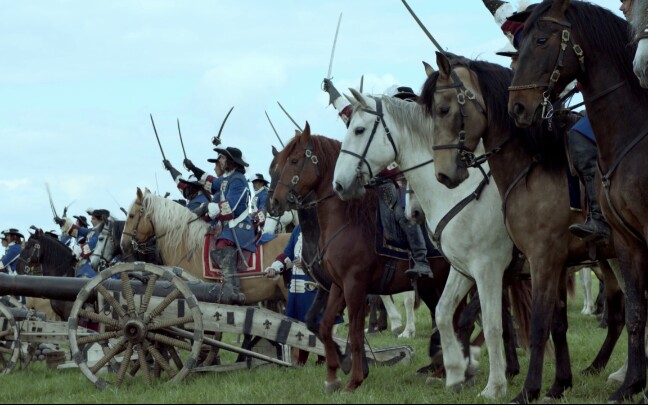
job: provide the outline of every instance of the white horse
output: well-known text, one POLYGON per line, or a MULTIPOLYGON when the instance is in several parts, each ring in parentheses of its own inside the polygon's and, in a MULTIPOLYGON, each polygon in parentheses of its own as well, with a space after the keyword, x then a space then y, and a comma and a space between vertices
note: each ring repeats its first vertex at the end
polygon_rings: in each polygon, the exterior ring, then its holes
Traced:
POLYGON ((297 214, 297 210, 291 210, 283 213, 280 217, 276 217, 266 214, 266 218, 263 230, 263 233, 274 234, 283 233, 287 232, 286 229, 290 224, 297 226, 299 223, 298 215, 297 214))
MULTIPOLYGON (((512 260, 513 244, 505 228, 499 192, 493 181, 484 176, 478 169, 470 169, 470 178, 454 189, 449 189, 437 181, 428 139, 434 130, 432 119, 427 118, 419 104, 388 97, 367 98, 351 88, 354 99, 349 98, 354 108, 349 126, 335 170, 334 187, 341 199, 361 196, 369 179, 395 161, 416 193, 426 216, 426 223, 437 248, 443 251, 452 268, 446 286, 436 309, 436 323, 441 335, 447 387, 459 385, 466 381, 469 359, 465 357, 451 322, 456 308, 476 282, 481 304, 483 325, 490 363, 489 381, 480 395, 489 398, 499 398, 507 393, 503 344, 502 307, 503 275, 512 260), (480 197, 470 202, 452 218, 434 241, 438 225, 451 210, 482 186, 480 197)), ((489 170, 485 163, 484 170, 489 170)))
POLYGON ((405 327, 403 329, 402 317, 400 312, 390 295, 381 295, 380 297, 385 307, 390 323, 392 333, 399 338, 414 338, 416 334, 416 325, 415 327, 416 318, 414 306, 415 306, 415 291, 407 291, 400 294, 403 298, 403 304, 405 309, 406 321, 405 327))
POLYGON ((634 29, 635 35, 639 39, 633 63, 635 73, 639 79, 642 87, 648 88, 648 0, 633 0, 632 9, 632 14, 630 22, 634 29))

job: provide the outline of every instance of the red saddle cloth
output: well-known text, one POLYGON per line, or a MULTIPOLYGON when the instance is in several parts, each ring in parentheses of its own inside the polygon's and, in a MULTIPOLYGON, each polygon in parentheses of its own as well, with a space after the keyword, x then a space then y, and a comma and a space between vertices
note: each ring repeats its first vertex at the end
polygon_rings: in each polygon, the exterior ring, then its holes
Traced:
MULTIPOLYGON (((211 233, 207 233, 204 240, 203 257, 203 277, 206 279, 210 279, 222 281, 224 277, 222 271, 217 264, 212 262, 209 253, 215 248, 217 237, 211 233)), ((263 259, 263 250, 260 246, 256 246, 256 252, 254 253, 244 250, 243 253, 246 257, 245 263, 243 263, 239 254, 239 268, 238 273, 243 275, 259 273, 263 271, 262 267, 263 259)))

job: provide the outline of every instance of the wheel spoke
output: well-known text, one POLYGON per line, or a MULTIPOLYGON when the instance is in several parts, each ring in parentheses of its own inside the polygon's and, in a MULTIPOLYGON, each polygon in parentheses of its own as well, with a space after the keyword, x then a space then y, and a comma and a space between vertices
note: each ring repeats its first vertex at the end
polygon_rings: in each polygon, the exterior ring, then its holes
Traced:
POLYGON ((116 385, 119 386, 122 384, 131 361, 132 353, 133 355, 133 343, 129 342, 126 349, 123 359, 117 374, 116 385))
POLYGON ((125 312, 119 303, 114 297, 103 285, 99 284, 97 287, 97 289, 104 298, 107 303, 116 311, 119 317, 123 317, 127 314, 125 312))
POLYGON ((122 293, 126 300, 128 308, 129 313, 135 312, 135 305, 133 292, 127 272, 121 272, 120 275, 122 283, 122 293))
POLYGON ((100 342, 109 340, 114 338, 121 337, 124 333, 120 330, 117 331, 94 334, 87 336, 81 337, 77 339, 77 344, 82 345, 100 342))
POLYGON ((182 369, 184 365, 180 357, 173 346, 168 346, 167 349, 171 358, 173 361, 175 365, 178 370, 182 369))
POLYGON ((183 325, 187 323, 193 323, 194 320, 192 315, 188 315, 181 318, 174 319, 164 320, 158 323, 155 323, 148 328, 148 330, 164 329, 169 327, 183 325))
POLYGON ((83 310, 79 310, 79 317, 84 318, 84 317, 89 319, 112 327, 119 328, 119 321, 111 318, 107 316, 93 312, 82 309, 83 310))
POLYGON ((153 274, 148 281, 147 287, 140 306, 139 313, 144 314, 148 310, 148 306, 150 302, 151 297, 152 297, 155 285, 159 277, 155 274, 153 274))
POLYGON ((176 288, 166 297, 163 300, 150 314, 150 320, 158 316, 171 304, 178 298, 183 294, 176 288))
POLYGON ((0 332, 0 339, 1 339, 10 335, 13 334, 13 329, 9 329, 0 332))
POLYGON ((176 373, 171 367, 164 357, 163 358, 162 354, 152 345, 148 347, 148 350, 154 358, 156 360, 169 376, 169 378, 171 378, 175 377, 176 373))
POLYGON ((148 367, 148 365, 146 359, 146 355, 145 351, 141 345, 139 345, 137 349, 139 364, 139 368, 141 371, 146 384, 150 386, 152 382, 148 367))
POLYGON ((177 347, 181 349, 191 351, 192 347, 191 343, 160 334, 148 333, 147 338, 154 341, 168 345, 177 347))
POLYGON ((118 354, 123 351, 126 343, 126 338, 122 337, 113 348, 108 351, 90 370, 94 375, 105 365, 113 358, 118 354))

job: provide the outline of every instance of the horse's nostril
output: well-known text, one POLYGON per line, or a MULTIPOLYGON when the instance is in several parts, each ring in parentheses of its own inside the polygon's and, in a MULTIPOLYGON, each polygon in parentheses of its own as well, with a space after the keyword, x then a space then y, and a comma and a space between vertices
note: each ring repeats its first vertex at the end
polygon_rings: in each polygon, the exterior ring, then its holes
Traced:
POLYGON ((519 116, 523 115, 525 111, 525 107, 521 104, 519 103, 515 103, 513 107, 513 111, 515 115, 519 117, 519 116))
POLYGON ((344 191, 344 188, 339 182, 335 182, 335 191, 339 193, 340 193, 344 191))
POLYGON ((413 218, 419 218, 420 214, 421 213, 417 210, 416 209, 413 213, 413 218))

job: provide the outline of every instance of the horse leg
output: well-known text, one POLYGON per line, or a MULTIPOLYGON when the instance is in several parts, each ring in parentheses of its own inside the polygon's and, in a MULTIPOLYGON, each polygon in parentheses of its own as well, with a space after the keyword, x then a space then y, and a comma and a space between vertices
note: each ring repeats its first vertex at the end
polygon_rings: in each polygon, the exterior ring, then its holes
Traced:
POLYGON ((608 400, 618 402, 631 399, 633 395, 641 391, 646 383, 645 329, 646 325, 645 274, 645 270, 648 265, 648 259, 645 245, 636 241, 632 238, 615 232, 615 248, 623 274, 626 292, 625 304, 626 308, 626 325, 628 337, 628 370, 624 381, 620 388, 615 391, 608 400))
POLYGON ((382 301, 389 318, 391 326, 391 330, 395 337, 402 332, 402 319, 401 315, 393 301, 391 295, 381 295, 380 298, 382 301))
POLYGON ((320 337, 319 329, 319 325, 318 320, 320 315, 325 309, 329 294, 324 288, 318 288, 316 294, 315 298, 305 317, 305 322, 309 331, 310 331, 320 337))
POLYGON ((552 325, 551 334, 555 348, 556 370, 556 376, 553 384, 545 397, 553 399, 558 399, 563 397, 565 391, 573 386, 573 379, 567 340, 567 331, 568 327, 567 312, 567 302, 566 269, 564 269, 560 279, 565 281, 560 283, 559 294, 559 299, 556 303, 552 320, 552 325))
POLYGON ((453 387, 458 386, 466 380, 467 360, 463 352, 460 344, 455 334, 453 322, 453 317, 456 309, 463 298, 468 293, 474 282, 465 277, 452 268, 440 300, 436 308, 435 315, 437 326, 440 332, 443 351, 444 366, 446 371, 446 387, 453 387))
POLYGON ((594 305, 592 295, 592 271, 590 267, 584 267, 579 270, 580 279, 583 285, 584 293, 584 301, 583 308, 581 312, 584 315, 591 315, 594 310, 594 305))
POLYGON ((529 255, 529 263, 531 267, 532 285, 532 303, 530 357, 527 375, 522 391, 510 402, 515 403, 528 403, 539 398, 542 382, 542 374, 547 341, 549 337, 551 324, 558 294, 558 283, 562 268, 556 266, 553 262, 559 261, 548 252, 543 252, 536 257, 529 255))
MULTIPOLYGON (((364 323, 366 307, 365 303, 367 294, 365 285, 361 283, 349 283, 345 285, 344 294, 347 305, 349 321, 349 330, 352 358, 352 369, 350 379, 343 391, 346 392, 354 392, 361 385, 368 374, 368 365, 366 360, 364 343, 365 339, 364 327, 364 323)), ((353 269, 349 269, 349 274, 354 274, 353 269)))
POLYGON ((408 291, 403 293, 404 295, 404 299, 403 303, 405 308, 406 316, 406 327, 398 337, 399 338, 414 338, 416 333, 416 326, 415 328, 416 316, 414 311, 415 299, 416 291, 408 291))
POLYGON ((506 363, 506 369, 505 373, 507 380, 512 378, 520 373, 520 366, 516 349, 516 335, 508 292, 508 288, 502 293, 502 336, 504 344, 504 351, 506 363))
MULTIPOLYGON (((603 275, 606 294, 606 304, 610 310, 608 313, 608 326, 605 340, 592 364, 583 371, 584 374, 597 374, 606 367, 614 348, 625 325, 623 301, 623 295, 617 277, 608 263, 608 261, 601 261, 599 267, 603 275)), ((618 262, 614 261, 617 266, 618 262)))
MULTIPOLYGON (((505 372, 506 367, 504 357, 502 338, 502 273, 497 277, 498 272, 483 271, 479 271, 475 277, 480 298, 482 310, 482 322, 485 338, 485 342, 488 348, 489 362, 489 377, 487 385, 483 390, 480 395, 490 399, 498 398, 506 394, 507 388, 507 382, 505 372)), ((503 273, 504 265, 501 269, 503 273)))
POLYGON ((481 310, 481 304, 477 290, 472 294, 469 302, 461 312, 456 327, 458 331, 458 336, 463 348, 465 357, 470 357, 470 351, 471 343, 470 339, 475 329, 475 325, 480 314, 481 310))
POLYGON ((337 371, 340 367, 339 348, 333 339, 333 326, 338 316, 344 308, 344 297, 341 288, 333 283, 329 293, 327 306, 320 327, 320 335, 324 345, 327 368, 327 374, 325 382, 325 392, 329 394, 339 390, 342 384, 339 378, 337 378, 337 371))

